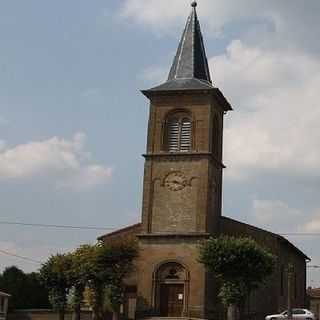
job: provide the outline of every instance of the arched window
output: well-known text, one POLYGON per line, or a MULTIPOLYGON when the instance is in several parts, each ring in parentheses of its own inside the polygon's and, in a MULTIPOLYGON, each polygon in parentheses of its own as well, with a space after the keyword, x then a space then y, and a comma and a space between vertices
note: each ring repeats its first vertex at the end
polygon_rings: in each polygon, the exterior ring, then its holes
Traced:
POLYGON ((187 114, 183 112, 177 112, 167 118, 166 124, 165 141, 165 147, 166 151, 173 152, 187 152, 191 151, 192 145, 192 122, 191 117, 187 114))

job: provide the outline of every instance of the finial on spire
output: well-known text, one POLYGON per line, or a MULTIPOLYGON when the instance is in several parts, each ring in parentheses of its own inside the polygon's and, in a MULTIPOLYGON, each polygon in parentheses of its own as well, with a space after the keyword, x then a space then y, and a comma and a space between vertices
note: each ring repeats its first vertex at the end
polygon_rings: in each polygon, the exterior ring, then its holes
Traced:
POLYGON ((195 1, 194 0, 191 4, 192 7, 195 8, 197 7, 197 2, 195 1))

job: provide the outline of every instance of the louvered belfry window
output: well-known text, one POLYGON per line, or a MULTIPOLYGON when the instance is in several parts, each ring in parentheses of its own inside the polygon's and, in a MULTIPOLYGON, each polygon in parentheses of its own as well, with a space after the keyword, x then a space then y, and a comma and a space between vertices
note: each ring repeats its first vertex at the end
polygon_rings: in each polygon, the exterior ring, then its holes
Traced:
POLYGON ((191 151, 192 143, 192 121, 190 117, 183 114, 177 114, 172 116, 167 119, 166 132, 166 147, 167 151, 172 152, 187 152, 191 151))

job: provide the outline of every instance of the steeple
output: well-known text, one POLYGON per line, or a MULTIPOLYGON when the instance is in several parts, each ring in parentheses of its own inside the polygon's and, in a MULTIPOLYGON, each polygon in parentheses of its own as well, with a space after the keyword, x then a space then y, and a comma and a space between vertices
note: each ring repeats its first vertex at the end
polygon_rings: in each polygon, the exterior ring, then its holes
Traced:
POLYGON ((169 74, 168 81, 178 79, 193 79, 193 78, 206 81, 211 83, 210 73, 209 69, 199 21, 196 13, 197 2, 191 3, 192 9, 191 13, 188 18, 180 43, 169 74))
POLYGON ((177 52, 170 70, 168 78, 166 82, 148 90, 142 91, 146 96, 150 93, 171 90, 206 90, 215 89, 212 85, 209 68, 199 21, 196 10, 197 2, 195 1, 191 3, 192 9, 189 16, 178 47, 177 52))
POLYGON ((212 85, 209 68, 202 35, 199 21, 196 10, 197 2, 193 1, 191 5, 192 9, 188 19, 184 30, 172 65, 169 74, 167 81, 157 86, 147 90, 143 90, 142 93, 150 99, 152 96, 183 91, 184 92, 197 92, 204 91, 213 95, 219 100, 223 108, 228 111, 233 109, 220 90, 212 85))

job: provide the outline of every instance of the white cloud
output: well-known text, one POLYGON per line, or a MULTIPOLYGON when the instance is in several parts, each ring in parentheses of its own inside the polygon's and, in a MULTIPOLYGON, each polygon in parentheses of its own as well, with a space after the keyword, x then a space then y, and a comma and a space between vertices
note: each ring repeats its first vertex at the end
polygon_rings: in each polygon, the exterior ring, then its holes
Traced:
MULTIPOLYGON (((227 165, 226 176, 239 179, 254 175, 260 170, 279 172, 286 174, 314 175, 320 165, 320 150, 316 147, 320 138, 318 127, 320 119, 320 111, 317 94, 320 83, 320 57, 315 54, 315 42, 309 31, 320 28, 320 21, 315 13, 320 11, 320 1, 310 0, 307 5, 297 0, 279 2, 274 0, 263 2, 257 0, 221 1, 202 0, 198 7, 199 16, 217 32, 221 31, 228 24, 242 21, 248 23, 251 35, 243 40, 233 40, 224 54, 210 59, 212 77, 234 106, 235 110, 228 119, 225 134, 225 161, 227 165), (260 23, 271 24, 270 31, 259 27, 260 23)), ((181 20, 185 20, 190 7, 183 1, 162 1, 126 0, 121 8, 121 16, 140 24, 147 25, 155 29, 170 28, 177 24, 181 26, 181 20)), ((160 67, 152 67, 142 74, 148 80, 161 79, 166 72, 160 67)))
POLYGON ((299 209, 292 207, 286 202, 279 200, 263 200, 256 199, 252 203, 251 219, 254 224, 262 228, 278 233, 320 233, 320 209, 307 210, 303 211, 299 209))
MULTIPOLYGON (((181 22, 185 20, 191 8, 185 0, 174 0, 176 1, 164 0, 160 1, 154 0, 125 0, 120 10, 120 16, 123 18, 129 19, 137 23, 149 26, 155 30, 169 30, 175 26, 181 25, 181 22)), ((266 7, 257 1, 244 0, 236 2, 230 0, 222 1, 202 0, 198 7, 198 11, 201 16, 202 20, 206 21, 211 26, 213 30, 218 31, 226 24, 236 19, 239 20, 247 16, 253 16, 260 13, 259 8, 266 7), (249 1, 251 5, 247 5, 249 1)))
POLYGON ((309 221, 305 223, 304 228, 303 227, 304 232, 317 233, 319 233, 320 231, 320 210, 318 209, 319 210, 315 210, 313 215, 312 217, 309 221))
MULTIPOLYGON (((246 34, 248 33, 257 41, 272 47, 275 43, 278 46, 302 46, 320 50, 319 41, 315 41, 314 34, 309 30, 318 30, 320 26, 320 21, 317 16, 320 10, 320 2, 317 0, 308 0, 308 2, 304 2, 300 0, 286 0, 282 1, 274 0, 267 1, 255 0, 228 0, 222 1, 202 0, 199 4, 198 9, 200 20, 209 27, 210 30, 216 34, 221 34, 224 28, 235 24, 245 22, 247 27, 237 28, 246 34)), ((191 8, 185 0, 177 0, 173 1, 167 0, 125 0, 121 6, 119 15, 123 19, 129 20, 141 25, 149 27, 158 33, 163 31, 170 32, 177 27, 180 30, 191 8)))
POLYGON ((301 225, 298 224, 306 217, 300 210, 291 207, 286 203, 282 201, 278 200, 254 200, 252 204, 252 218, 254 222, 258 226, 271 231, 276 232, 294 232, 301 230, 301 225))
POLYGON ((107 182, 111 178, 112 172, 111 168, 96 164, 92 162, 91 156, 85 149, 86 136, 82 133, 78 133, 70 140, 55 137, 42 141, 35 141, 15 146, 11 148, 3 146, 2 151, 0 148, 0 181, 42 177, 50 178, 57 186, 78 189, 86 188, 107 182))
POLYGON ((302 52, 279 50, 270 51, 248 46, 237 39, 231 43, 224 55, 213 57, 210 61, 217 84, 233 104, 235 111, 228 120, 225 132, 225 161, 228 166, 227 177, 242 178, 255 174, 257 170, 277 170, 283 173, 315 175, 320 165, 320 149, 316 147, 320 138, 319 124, 320 120, 320 110, 318 102, 318 89, 320 85, 320 59, 302 52))

